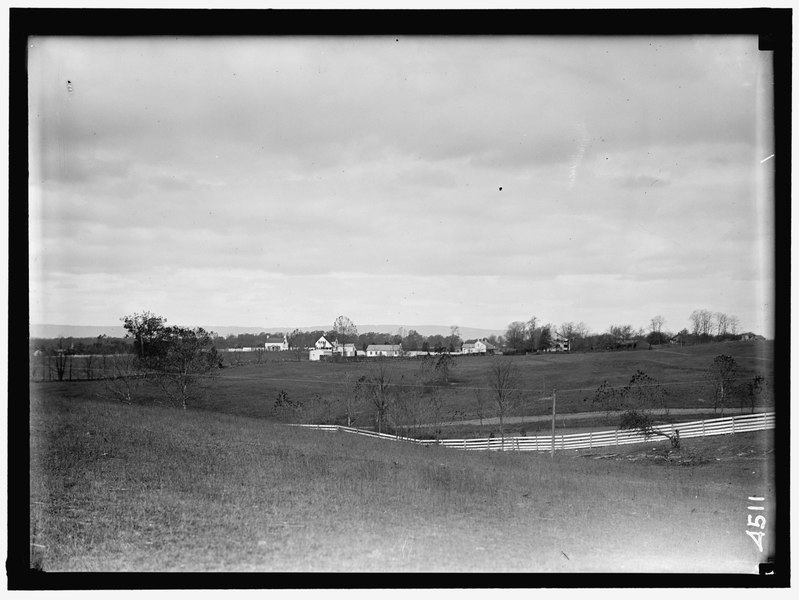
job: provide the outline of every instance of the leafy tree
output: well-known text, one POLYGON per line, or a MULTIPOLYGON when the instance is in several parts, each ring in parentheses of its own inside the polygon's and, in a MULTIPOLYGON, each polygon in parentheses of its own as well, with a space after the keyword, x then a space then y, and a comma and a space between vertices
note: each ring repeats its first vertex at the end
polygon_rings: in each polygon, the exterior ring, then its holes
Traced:
POLYGON ((441 354, 436 358, 434 370, 436 374, 436 378, 439 383, 443 383, 445 384, 449 382, 450 372, 456 365, 455 359, 449 354, 441 354))
POLYGON ((440 334, 436 334, 427 337, 426 343, 429 351, 440 352, 444 352, 447 348, 446 341, 444 337, 440 334))
POLYGON ((157 339, 159 354, 155 356, 148 356, 145 361, 146 365, 156 371, 156 380, 168 398, 180 404, 185 411, 189 400, 196 398, 204 380, 218 364, 218 358, 211 336, 202 328, 189 328, 177 326, 164 327, 157 339))
POLYGON ((734 392, 737 376, 737 364, 734 358, 728 355, 721 354, 716 356, 708 369, 707 375, 711 382, 713 389, 713 402, 714 414, 720 407, 722 416, 725 407, 729 399, 734 392))
POLYGON ((611 325, 609 329, 610 334, 617 342, 622 343, 628 341, 632 338, 634 333, 634 329, 632 325, 628 324, 626 325, 611 325))
POLYGON ((166 326, 167 319, 146 311, 121 318, 129 336, 133 338, 138 357, 138 368, 151 374, 168 399, 180 404, 185 411, 189 401, 194 398, 203 387, 202 383, 219 363, 212 333, 200 328, 193 329, 179 326, 166 326))
MULTIPOLYGON (((752 379, 746 382, 743 396, 745 395, 749 402, 751 408, 751 412, 754 413, 755 404, 764 391, 765 383, 764 377, 760 375, 755 375, 752 379)), ((743 398, 741 403, 741 408, 743 408, 743 398)))
POLYGON ((296 328, 291 334, 286 337, 290 353, 295 357, 297 361, 301 361, 301 357, 303 353, 305 345, 303 342, 304 335, 296 328))
POLYGON ((520 397, 520 391, 519 387, 520 375, 518 368, 510 359, 495 357, 492 363, 487 376, 488 382, 497 411, 502 439, 501 445, 504 451, 504 418, 513 408, 520 397))
POLYGON ((277 395, 273 407, 273 411, 282 418, 288 420, 295 420, 303 408, 302 402, 292 400, 286 390, 280 390, 277 395))
POLYGON ((517 352, 524 352, 527 343, 528 335, 528 329, 527 324, 519 321, 514 321, 508 325, 505 336, 505 342, 507 346, 517 352))
POLYGON ((450 336, 446 340, 446 347, 450 352, 454 352, 456 347, 460 346, 462 344, 462 340, 460 336, 460 331, 458 325, 454 325, 450 327, 450 336))
POLYGON ((424 343, 425 338, 415 330, 410 330, 402 339, 402 343, 403 349, 411 351, 416 350, 421 350, 424 343))
POLYGON ((135 313, 122 317, 123 325, 127 332, 126 337, 133 338, 135 352, 141 359, 151 355, 156 355, 163 350, 155 346, 160 340, 160 335, 167 321, 164 317, 158 316, 148 311, 144 311, 141 313, 135 313))
POLYGON ((548 350, 552 343, 551 325, 547 325, 540 328, 537 332, 535 348, 537 350, 548 350))

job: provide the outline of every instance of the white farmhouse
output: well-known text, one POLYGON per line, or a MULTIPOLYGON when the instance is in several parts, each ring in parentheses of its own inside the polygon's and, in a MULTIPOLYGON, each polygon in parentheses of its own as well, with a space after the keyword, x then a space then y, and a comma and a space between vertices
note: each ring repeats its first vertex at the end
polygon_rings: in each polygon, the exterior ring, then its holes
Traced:
POLYGON ((279 337, 268 336, 266 341, 264 347, 266 351, 286 351, 289 349, 287 339, 284 334, 282 341, 279 337))
POLYGON ((337 342, 335 342, 333 348, 333 353, 337 353, 344 357, 356 357, 357 351, 355 345, 351 343, 344 344, 340 344, 337 342))
POLYGON ((315 349, 321 349, 332 350, 333 346, 323 335, 315 344, 315 349))
POLYGON ((401 344, 395 345, 388 345, 372 344, 367 346, 366 353, 367 357, 378 357, 382 356, 387 357, 398 357, 402 355, 402 348, 401 344))
POLYGON ((461 350, 461 354, 483 354, 492 353, 496 350, 495 346, 485 340, 477 340, 472 343, 464 343, 461 350))
POLYGON ((557 352, 570 351, 570 340, 558 333, 556 331, 550 342, 548 350, 550 352, 557 352))

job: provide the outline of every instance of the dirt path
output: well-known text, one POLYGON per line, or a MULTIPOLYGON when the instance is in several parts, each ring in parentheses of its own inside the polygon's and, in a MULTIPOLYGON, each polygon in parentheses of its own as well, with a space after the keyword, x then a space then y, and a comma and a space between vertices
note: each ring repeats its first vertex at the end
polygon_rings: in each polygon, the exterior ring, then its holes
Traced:
MULTIPOLYGON (((566 420, 575 420, 606 417, 607 413, 603 412, 583 412, 581 413, 566 413, 557 415, 557 421, 566 420)), ((551 415, 538 415, 534 416, 516 416, 503 418, 506 424, 514 424, 547 421, 551 421, 551 415)), ((708 414, 713 409, 697 408, 673 408, 668 410, 670 415, 708 414)), ((481 419, 471 419, 469 420, 454 421, 440 424, 444 427, 463 425, 481 425, 481 419)), ((751 409, 725 408, 724 415, 750 414, 751 409)), ((482 425, 488 425, 499 424, 499 417, 482 418, 482 425)), ((774 407, 755 407, 755 413, 774 411, 774 407)), ((622 412, 611 412, 608 416, 620 416, 622 412)), ((662 414, 664 411, 653 411, 657 414, 662 414)), ((431 423, 423 427, 433 427, 431 423)))

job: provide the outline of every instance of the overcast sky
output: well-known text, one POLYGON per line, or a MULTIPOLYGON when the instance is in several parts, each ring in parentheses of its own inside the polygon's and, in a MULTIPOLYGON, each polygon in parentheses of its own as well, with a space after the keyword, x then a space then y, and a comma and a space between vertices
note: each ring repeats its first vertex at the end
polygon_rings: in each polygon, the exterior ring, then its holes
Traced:
POLYGON ((434 324, 503 329, 509 322, 537 316, 543 322, 583 321, 598 333, 617 323, 646 327, 653 316, 663 315, 668 331, 688 327, 690 312, 703 308, 738 316, 741 329, 772 335, 773 152, 770 54, 757 51, 757 37, 602 37, 144 38, 31 38, 29 46, 30 144, 31 322, 115 326, 123 315, 147 309, 167 317, 171 324, 270 326, 327 324, 343 313, 357 323, 434 324))

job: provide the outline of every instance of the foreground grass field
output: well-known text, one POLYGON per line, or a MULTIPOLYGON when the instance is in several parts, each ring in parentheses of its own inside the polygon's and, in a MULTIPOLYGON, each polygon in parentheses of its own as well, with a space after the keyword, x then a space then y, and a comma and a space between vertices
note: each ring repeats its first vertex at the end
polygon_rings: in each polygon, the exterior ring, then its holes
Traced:
MULTIPOLYGON (((571 413, 592 410, 591 399, 596 389, 606 380, 613 385, 624 386, 638 369, 657 379, 668 393, 667 402, 670 407, 704 408, 712 413, 712 390, 705 373, 716 355, 728 354, 737 361, 740 382, 759 374, 765 378, 766 385, 757 405, 773 407, 775 400, 772 384, 774 379, 773 342, 752 341, 705 344, 690 346, 671 346, 650 350, 519 356, 502 358, 512 361, 519 369, 522 401, 509 415, 551 415, 551 401, 541 399, 558 389, 558 413, 571 413)), ((292 399, 307 403, 316 393, 323 396, 339 389, 347 379, 369 374, 373 362, 297 362, 280 353, 268 356, 265 362, 224 369, 213 383, 208 397, 197 405, 211 410, 251 416, 270 417, 277 393, 284 389, 292 399)), ((442 390, 444 413, 452 420, 478 418, 475 389, 483 396, 485 417, 493 411, 486 377, 493 357, 478 357, 457 357, 449 382, 442 390)), ((391 360, 391 379, 394 384, 413 386, 417 382, 422 359, 391 360)), ((735 399, 731 405, 739 408, 742 399, 735 399)), ((368 416, 360 423, 367 426, 368 416)))
POLYGON ((769 434, 749 434, 687 441, 680 456, 668 455, 662 442, 599 453, 560 453, 553 459, 532 453, 466 452, 293 428, 262 419, 200 411, 114 404, 72 393, 67 388, 33 387, 30 415, 31 561, 46 571, 455 571, 612 572, 755 572, 769 550, 773 509, 772 441, 769 434), (767 531, 762 555, 746 533, 748 496, 765 496, 767 531))

